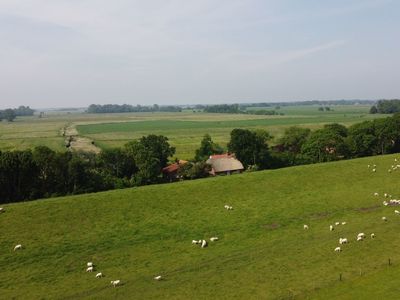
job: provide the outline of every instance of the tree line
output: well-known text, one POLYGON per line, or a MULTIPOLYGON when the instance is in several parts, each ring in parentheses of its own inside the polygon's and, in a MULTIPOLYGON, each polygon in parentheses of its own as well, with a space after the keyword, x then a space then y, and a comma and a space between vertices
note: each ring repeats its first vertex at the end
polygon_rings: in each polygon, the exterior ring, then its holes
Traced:
POLYGON ((121 105, 113 104, 106 104, 104 105, 90 104, 87 110, 87 113, 118 113, 141 112, 181 112, 182 108, 178 106, 160 106, 156 104, 152 106, 144 106, 138 105, 134 106, 126 104, 121 105))
POLYGON ((376 105, 372 106, 370 110, 370 113, 373 114, 377 113, 386 114, 391 114, 400 112, 400 100, 398 99, 393 99, 391 100, 379 100, 376 105))
POLYGON ((28 106, 18 106, 20 107, 14 109, 10 108, 4 110, 0 110, 0 121, 4 119, 10 122, 11 122, 18 116, 31 116, 33 115, 35 111, 28 106))
POLYGON ((175 148, 170 146, 165 136, 150 135, 128 143, 121 148, 106 150, 97 155, 92 153, 78 152, 56 152, 45 146, 36 147, 32 150, 14 151, 8 151, 0 152, 0 203, 16 202, 57 196, 78 194, 120 188, 136 186, 162 182, 161 171, 167 164, 168 160, 175 152, 175 148))
MULTIPOLYGON (((16 202, 56 196, 69 195, 159 183, 170 181, 162 175, 162 170, 175 154, 175 148, 170 145, 167 137, 160 135, 149 135, 130 142, 119 148, 103 150, 100 154, 77 152, 56 152, 44 146, 37 147, 32 150, 16 151, 0 151, 0 203, 16 202)), ((275 145, 269 146, 272 137, 266 130, 233 129, 230 134, 230 140, 226 149, 213 142, 211 136, 206 134, 203 138, 193 160, 181 166, 178 171, 179 179, 195 179, 209 176, 210 167, 206 162, 210 155, 223 153, 227 151, 235 154, 237 159, 241 161, 245 168, 250 171, 283 167, 400 152, 400 113, 387 118, 361 122, 348 127, 335 123, 326 125, 320 129, 313 131, 307 128, 294 126, 287 128, 275 145)))

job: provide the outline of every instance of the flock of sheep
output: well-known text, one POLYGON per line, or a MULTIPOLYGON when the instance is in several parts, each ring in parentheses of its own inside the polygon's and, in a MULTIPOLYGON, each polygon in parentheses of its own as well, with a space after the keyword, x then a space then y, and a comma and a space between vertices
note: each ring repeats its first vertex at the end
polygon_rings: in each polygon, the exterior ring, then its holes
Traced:
MULTIPOLYGON (((387 193, 382 194, 385 198, 389 198, 389 201, 384 200, 383 203, 384 206, 393 205, 400 205, 400 200, 394 199, 392 199, 392 195, 391 195, 387 193)), ((342 225, 346 225, 346 222, 335 222, 335 224, 333 225, 329 225, 329 231, 333 231, 335 227, 334 226, 342 225)), ((365 233, 361 232, 356 237, 356 241, 363 241, 366 237, 365 233)), ((349 243, 347 238, 341 238, 343 237, 339 238, 339 244, 341 245, 349 243)), ((397 170, 399 168, 400 170, 400 165, 392 165, 390 169, 388 170, 389 172, 397 170)), ((342 250, 343 249, 339 246, 334 249, 335 252, 341 252, 342 250)), ((376 172, 377 165, 376 167, 375 163, 372 167, 372 172, 376 172)), ((309 229, 309 225, 305 224, 304 223, 303 228, 303 229, 307 230, 309 229)), ((400 211, 398 210, 394 210, 394 214, 400 215, 400 211)), ((376 234, 372 233, 370 235, 371 239, 375 239, 375 235, 376 234)), ((376 192, 375 191, 374 196, 378 197, 380 193, 376 192)), ((383 215, 382 220, 386 222, 387 218, 383 215)), ((366 167, 371 168, 371 164, 366 167)), ((395 162, 397 162, 397 159, 394 159, 395 162)))
MULTIPOLYGON (((390 199, 388 201, 384 200, 383 203, 384 206, 393 205, 400 205, 400 200, 392 199, 392 195, 384 192, 383 196, 390 199)), ((201 246, 201 248, 206 248, 208 245, 207 241, 203 239, 198 240, 192 240, 192 244, 201 246)), ((93 272, 95 268, 94 262, 88 262, 87 265, 86 272, 93 272)), ((335 222, 334 225, 329 225, 329 230, 334 231, 336 226, 342 225, 346 225, 346 222, 335 222)), ((357 234, 356 241, 363 241, 366 237, 365 233, 362 232, 357 234)), ((339 245, 349 244, 349 240, 346 238, 339 237, 339 245)), ((111 285, 114 287, 121 285, 121 279, 111 281, 111 285)), ((400 165, 392 165, 388 171, 391 172, 400 169, 400 165)), ((14 247, 14 251, 19 250, 23 248, 22 244, 18 244, 14 247)), ((211 237, 209 240, 212 242, 219 241, 218 237, 211 237)), ((99 272, 95 276, 95 278, 103 278, 103 273, 99 272)), ((154 276, 154 280, 158 281, 162 279, 162 275, 154 276)), ((231 210, 234 208, 228 204, 223 207, 227 210, 231 210)), ((342 248, 339 246, 334 249, 335 252, 341 252, 342 248)), ((303 227, 304 230, 308 230, 310 225, 304 224, 303 227)), ((376 172, 376 165, 372 165, 372 172, 376 172)), ((5 209, 2 207, 0 207, 0 213, 4 213, 5 209)), ((371 239, 375 239, 375 233, 370 234, 371 239)), ((400 210, 394 210, 394 214, 400 214, 400 210)), ((381 218, 383 221, 387 221, 387 218, 385 216, 381 218)), ((379 193, 375 191, 374 196, 378 197, 379 193)), ((371 165, 368 165, 368 168, 371 168, 371 165)), ((394 160, 397 162, 397 159, 394 160)))

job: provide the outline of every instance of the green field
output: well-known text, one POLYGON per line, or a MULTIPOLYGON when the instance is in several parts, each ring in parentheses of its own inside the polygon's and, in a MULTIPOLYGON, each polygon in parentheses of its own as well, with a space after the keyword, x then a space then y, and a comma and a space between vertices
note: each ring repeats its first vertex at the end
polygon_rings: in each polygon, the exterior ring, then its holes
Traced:
POLYGON ((64 139, 61 134, 62 130, 65 126, 70 125, 77 128, 79 134, 90 141, 94 141, 95 145, 103 149, 122 146, 129 141, 150 134, 160 134, 168 137, 172 145, 176 147, 176 157, 184 159, 192 159, 204 134, 209 133, 214 141, 225 147, 229 140, 231 130, 235 128, 264 129, 269 131, 274 137, 271 143, 275 143, 287 127, 295 125, 308 127, 312 129, 317 129, 327 123, 338 122, 348 126, 355 123, 374 118, 384 117, 387 115, 368 115, 369 106, 355 105, 332 106, 333 111, 324 112, 317 111, 319 106, 292 106, 282 107, 279 111, 286 115, 280 116, 263 116, 240 114, 229 114, 195 113, 188 111, 177 113, 129 113, 119 114, 49 113, 45 118, 29 117, 18 118, 12 123, 0 122, 0 150, 26 149, 39 145, 45 145, 60 151, 65 150, 64 139))
POLYGON ((382 206, 383 193, 387 192, 398 198, 400 194, 400 171, 387 173, 396 155, 383 156, 289 168, 130 189, 6 205, 6 212, 0 215, 0 277, 1 299, 8 299, 211 299, 398 299, 399 291, 397 278, 400 274, 400 235, 400 216, 394 214, 395 207, 382 206), (204 249, 191 244, 192 239, 207 239, 213 235, 221 239, 204 249), (95 279, 95 273, 85 273, 87 261, 94 261, 97 271, 104 273, 105 278, 95 279), (343 245, 341 254, 334 251, 340 237, 348 237, 349 245, 343 245), (367 233, 367 239, 356 243, 355 238, 358 232, 367 233), (114 289, 110 284, 110 280, 120 279, 124 284, 114 289), (329 232, 329 225, 337 221, 346 223, 329 232), (367 164, 377 164, 376 174, 367 168, 367 164), (23 250, 13 252, 13 246, 22 243, 23 250), (235 208, 231 212, 223 209, 226 203, 235 208), (153 277, 160 274, 165 278, 156 282, 153 277), (303 224, 309 224, 310 230, 303 230, 303 224), (368 237, 373 231, 376 235, 375 240, 368 237), (379 192, 381 197, 374 197, 373 192, 379 192), (388 222, 382 221, 382 216, 387 216, 388 222), (388 266, 389 257, 393 265, 388 266), (339 281, 340 272, 343 280, 339 281))

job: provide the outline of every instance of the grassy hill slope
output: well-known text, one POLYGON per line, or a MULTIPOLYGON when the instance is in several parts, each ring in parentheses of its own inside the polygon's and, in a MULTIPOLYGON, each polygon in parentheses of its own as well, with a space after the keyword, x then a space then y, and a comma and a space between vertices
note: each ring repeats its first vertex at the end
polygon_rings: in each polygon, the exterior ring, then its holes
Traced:
POLYGON ((298 167, 176 183, 23 203, 5 206, 6 212, 0 215, 0 298, 33 299, 108 299, 112 298, 131 299, 171 298, 178 299, 234 298, 269 299, 284 298, 351 299, 376 295, 396 299, 399 291, 395 279, 400 273, 400 235, 400 216, 394 214, 395 207, 383 207, 382 202, 385 191, 400 198, 400 170, 388 173, 396 155, 385 156, 298 167), (191 244, 192 239, 207 238, 217 236, 221 239, 204 249, 191 244), (348 237, 350 244, 342 246, 343 252, 335 253, 339 237, 348 237), (96 264, 96 273, 86 273, 85 269, 89 260, 96 264), (366 232, 368 239, 356 243, 355 238, 358 232, 366 232), (329 224, 346 221, 346 225, 337 226, 333 232, 329 232, 329 224), (124 284, 114 289, 110 284, 110 280, 120 279, 124 284), (367 164, 377 164, 376 174, 367 168, 367 164), (13 247, 20 242, 25 249, 14 252, 13 247), (234 208, 231 212, 224 209, 224 204, 231 204, 234 208), (160 274, 166 279, 158 282, 152 278, 160 274), (97 271, 103 272, 105 278, 95 279, 97 271), (368 238, 371 231, 377 235, 375 239, 368 238), (309 224, 310 230, 303 230, 303 224, 309 224), (381 221, 382 216, 387 216, 388 222, 381 221), (380 197, 374 197, 373 192, 380 192, 380 197), (340 272, 344 281, 338 281, 340 272), (389 257, 393 265, 388 266, 389 257))

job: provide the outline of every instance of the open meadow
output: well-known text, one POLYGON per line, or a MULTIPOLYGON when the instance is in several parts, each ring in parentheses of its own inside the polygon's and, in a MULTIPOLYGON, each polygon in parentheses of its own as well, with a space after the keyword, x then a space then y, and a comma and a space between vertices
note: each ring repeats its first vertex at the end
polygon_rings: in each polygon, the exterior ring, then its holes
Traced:
POLYGON ((400 199, 399 171, 388 172, 398 155, 381 156, 250 173, 98 193, 5 205, 5 212, 0 215, 0 278, 1 299, 32 299, 211 299, 397 299, 400 291, 397 278, 400 274, 400 235, 400 215, 393 213, 397 206, 383 206, 384 192, 400 199), (207 239, 209 244, 206 249, 192 243, 193 239, 207 239), (93 261, 95 265, 94 273, 84 272, 88 261, 93 261), (355 238, 359 232, 366 233, 366 238, 358 243, 355 238), (121 280, 122 285, 113 289, 110 280, 121 280), (343 245, 337 243, 340 237, 346 237, 350 243, 343 245), (346 222, 330 231, 328 227, 336 222, 346 222), (22 250, 13 251, 15 244, 22 244, 22 250), (215 243, 208 240, 212 235, 220 238, 215 243), (376 173, 366 166, 376 164, 376 173), (105 277, 95 278, 96 272, 102 272, 105 277), (223 209, 226 204, 233 205, 233 210, 223 209), (162 281, 153 280, 156 275, 162 275, 162 281), (333 251, 340 245, 343 252, 333 251), (308 230, 303 229, 304 224, 309 226, 308 230))
MULTIPOLYGON (((273 137, 272 144, 283 134, 285 128, 295 125, 316 129, 327 123, 337 122, 348 126, 355 123, 374 118, 384 117, 388 115, 374 115, 368 114, 370 106, 366 105, 339 105, 331 106, 331 111, 318 111, 318 106, 306 106, 288 106, 278 109, 284 116, 268 116, 244 114, 220 114, 196 112, 189 110, 178 113, 126 113, 116 114, 50 113, 40 120, 37 116, 17 118, 13 123, 0 122, 0 150, 24 149, 39 145, 45 145, 55 150, 65 151, 65 145, 62 133, 64 128, 72 128, 82 141, 89 145, 93 142, 99 149, 119 147, 132 140, 150 134, 158 134, 167 136, 171 144, 176 147, 176 157, 183 159, 193 158, 195 151, 198 147, 204 134, 209 133, 215 142, 225 147, 229 140, 231 130, 235 128, 260 129, 266 129, 273 137)), ((79 142, 76 149, 91 150, 84 145, 80 148, 79 142)))

